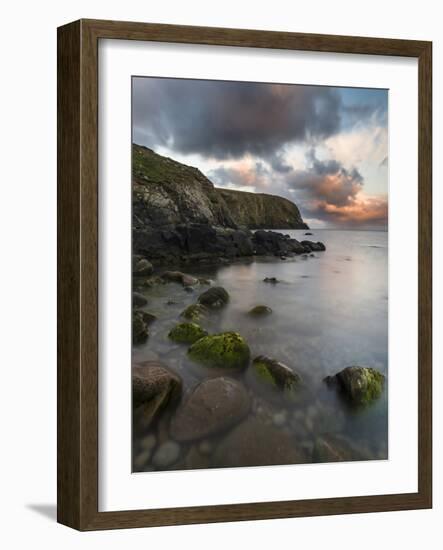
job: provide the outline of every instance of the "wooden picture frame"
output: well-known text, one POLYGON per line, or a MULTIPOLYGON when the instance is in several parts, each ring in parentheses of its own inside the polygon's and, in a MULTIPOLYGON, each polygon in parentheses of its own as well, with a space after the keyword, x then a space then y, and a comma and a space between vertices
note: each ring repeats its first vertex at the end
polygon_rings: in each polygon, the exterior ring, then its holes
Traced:
POLYGON ((432 46, 431 42, 372 38, 321 35, 92 20, 80 20, 58 28, 58 522, 80 530, 89 530, 263 519, 430 508, 432 504, 432 305, 432 46), (418 493, 288 501, 111 512, 98 512, 98 188, 98 43, 100 39, 116 39, 309 51, 413 57, 418 59, 419 113, 419 162, 418 171, 419 193, 419 281, 418 434, 418 493))

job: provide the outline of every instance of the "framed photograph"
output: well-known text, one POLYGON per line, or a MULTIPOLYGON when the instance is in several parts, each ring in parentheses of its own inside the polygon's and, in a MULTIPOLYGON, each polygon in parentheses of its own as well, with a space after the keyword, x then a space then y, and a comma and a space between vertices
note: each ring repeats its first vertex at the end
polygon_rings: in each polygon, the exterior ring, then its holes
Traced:
POLYGON ((80 20, 58 28, 58 522, 80 530, 90 530, 429 508, 432 504, 432 375, 431 366, 432 49, 431 42, 89 20, 80 20))

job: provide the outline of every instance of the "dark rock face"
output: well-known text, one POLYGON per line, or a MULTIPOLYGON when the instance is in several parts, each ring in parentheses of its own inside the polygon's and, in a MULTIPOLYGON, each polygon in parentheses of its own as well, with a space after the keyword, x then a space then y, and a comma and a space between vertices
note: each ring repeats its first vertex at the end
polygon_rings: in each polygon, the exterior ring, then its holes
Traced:
POLYGON ((132 297, 132 303, 134 307, 142 307, 146 305, 147 305, 148 301, 144 295, 140 293, 136 292, 133 292, 132 297))
POLYGON ((228 429, 240 421, 248 414, 250 406, 250 398, 244 387, 238 382, 228 378, 221 377, 207 380, 198 385, 188 399, 177 411, 171 422, 170 429, 170 436, 177 441, 188 441, 200 439, 228 429))
POLYGON ((133 366, 132 371, 132 388, 134 415, 133 417, 134 425, 140 428, 144 429, 148 428, 153 421, 164 407, 169 404, 177 401, 181 394, 182 387, 182 383, 180 378, 169 370, 165 365, 157 361, 147 361, 133 366))
POLYGON ((227 205, 230 213, 238 225, 254 229, 308 229, 308 226, 304 222, 296 205, 287 199, 273 195, 224 189, 216 189, 227 205))
POLYGON ((273 231, 259 231, 252 233, 250 228, 307 228, 302 219, 297 206, 286 199, 274 196, 216 189, 210 181, 198 170, 158 155, 146 147, 133 145, 133 251, 140 257, 134 265, 134 275, 151 274, 149 264, 143 263, 143 257, 158 263, 174 263, 190 260, 202 261, 217 258, 232 259, 257 255, 271 255, 285 257, 314 250, 318 243, 312 243, 311 247, 305 246, 294 239, 273 231))

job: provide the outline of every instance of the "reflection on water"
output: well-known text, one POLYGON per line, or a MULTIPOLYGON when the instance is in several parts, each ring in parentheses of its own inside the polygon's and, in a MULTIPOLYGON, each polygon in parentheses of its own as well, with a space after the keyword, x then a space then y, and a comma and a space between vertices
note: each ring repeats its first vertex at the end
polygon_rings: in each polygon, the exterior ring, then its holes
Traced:
MULTIPOLYGON (((327 250, 312 257, 299 257, 285 260, 259 260, 215 267, 189 266, 185 270, 195 276, 208 278, 227 289, 231 297, 229 305, 203 323, 209 332, 238 331, 247 339, 253 357, 263 353, 290 366, 303 377, 303 389, 295 402, 286 402, 259 385, 248 370, 239 376, 253 396, 252 417, 264 426, 272 426, 283 439, 291 438, 304 450, 306 463, 312 461, 312 448, 317 437, 322 434, 336 435, 355 451, 355 459, 387 459, 387 384, 382 396, 377 402, 363 410, 354 410, 324 384, 323 378, 351 365, 374 367, 387 376, 388 342, 388 234, 380 232, 315 230, 311 239, 325 242, 327 250), (263 304, 273 309, 272 315, 258 320, 244 314, 256 304, 263 304), (276 277, 280 282, 274 285, 262 282, 265 277, 276 277)), ((189 293, 176 283, 158 286, 145 291, 150 304, 145 308, 159 318, 150 328, 150 337, 146 345, 134 348, 133 361, 158 358, 182 377, 185 394, 213 372, 188 360, 185 347, 171 343, 166 335, 179 319, 180 312, 188 305, 195 302, 202 288, 189 293)), ((182 459, 168 469, 220 466, 207 457, 203 462, 190 444, 180 450, 182 459)), ((141 441, 150 434, 134 433, 134 459, 140 452, 141 441)), ((159 425, 155 434, 157 445, 168 438, 166 426, 159 425)), ((223 434, 208 442, 215 448, 223 441, 223 434)), ((293 237, 303 240, 304 231, 286 231, 293 237)), ((147 458, 144 465, 136 468, 143 470, 154 469, 147 458)))

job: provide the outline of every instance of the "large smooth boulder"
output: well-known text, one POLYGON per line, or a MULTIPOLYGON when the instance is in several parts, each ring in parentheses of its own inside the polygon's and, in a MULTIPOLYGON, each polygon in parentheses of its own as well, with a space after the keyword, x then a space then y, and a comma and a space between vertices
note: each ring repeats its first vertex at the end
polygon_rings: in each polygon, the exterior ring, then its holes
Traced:
POLYGON ((231 427, 240 421, 248 414, 250 406, 250 398, 243 385, 236 381, 225 377, 206 380, 197 386, 185 403, 178 409, 171 421, 170 428, 170 436, 177 441, 188 441, 200 439, 223 431, 231 427))
POLYGON ((189 349, 188 354, 191 359, 208 367, 222 368, 227 369, 242 369, 248 366, 250 358, 250 350, 248 345, 244 338, 239 334, 234 332, 227 332, 219 334, 207 336, 196 341, 189 349))
POLYGON ((277 465, 305 463, 309 461, 304 450, 296 444, 293 437, 279 428, 264 423, 252 416, 234 428, 218 445, 213 456, 213 467, 231 467, 277 465))
POLYGON ((360 405, 368 404, 378 398, 382 393, 385 381, 384 375, 375 369, 366 367, 354 366, 349 366, 344 369, 335 375, 326 377, 325 380, 329 386, 337 386, 353 404, 360 405))
POLYGON ((192 344, 201 338, 207 336, 208 332, 195 323, 180 323, 173 327, 167 336, 174 341, 180 343, 192 344))
POLYGON ((158 415, 166 406, 175 404, 178 400, 181 394, 182 388, 182 382, 180 378, 169 370, 166 365, 158 361, 146 361, 134 365, 132 369, 132 394, 134 414, 134 422, 136 426, 143 429, 147 429, 158 415))
POLYGON ((301 378, 299 374, 284 364, 274 359, 262 355, 255 358, 251 364, 258 379, 271 386, 286 393, 292 394, 298 389, 301 383, 301 378))
POLYGON ((200 295, 198 299, 198 302, 208 308, 215 309, 221 308, 228 303, 229 299, 229 295, 227 291, 222 287, 211 287, 200 295))

